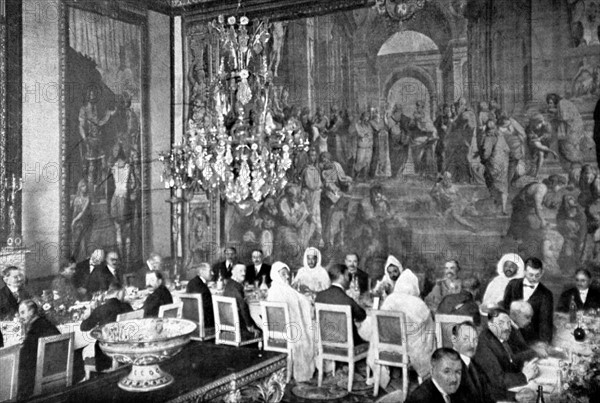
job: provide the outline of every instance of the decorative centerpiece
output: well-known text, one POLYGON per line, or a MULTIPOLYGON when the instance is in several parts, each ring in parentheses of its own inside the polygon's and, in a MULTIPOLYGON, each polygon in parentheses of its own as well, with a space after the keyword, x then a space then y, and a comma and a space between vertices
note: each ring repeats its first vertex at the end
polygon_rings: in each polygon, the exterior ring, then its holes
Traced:
POLYGON ((148 318, 109 323, 92 331, 91 335, 100 342, 100 347, 104 353, 121 363, 132 364, 131 372, 125 377, 119 381, 118 386, 125 390, 133 392, 147 392, 159 389, 167 386, 173 382, 173 377, 159 368, 159 363, 176 355, 190 340, 190 335, 196 330, 196 324, 189 320, 165 318, 148 318))
POLYGON ((592 355, 587 357, 580 357, 569 362, 565 362, 561 363, 561 367, 563 382, 563 391, 561 395, 561 402, 574 403, 588 403, 600 400, 600 346, 595 346, 592 350, 592 355))

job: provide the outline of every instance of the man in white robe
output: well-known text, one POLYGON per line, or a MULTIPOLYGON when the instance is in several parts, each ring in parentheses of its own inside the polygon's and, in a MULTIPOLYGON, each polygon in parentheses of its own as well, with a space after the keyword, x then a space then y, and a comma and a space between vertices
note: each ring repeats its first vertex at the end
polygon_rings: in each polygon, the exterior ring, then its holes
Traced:
POLYGON ((321 262, 322 260, 320 251, 316 248, 310 247, 305 250, 303 261, 303 267, 299 269, 292 286, 302 293, 308 292, 317 293, 330 287, 330 279, 326 269, 321 266, 321 262))
POLYGON ((510 280, 524 277, 524 263, 522 259, 518 254, 512 253, 507 254, 503 255, 497 264, 497 270, 498 276, 491 280, 486 289, 481 306, 482 313, 493 307, 498 307, 504 296, 505 289, 510 280))

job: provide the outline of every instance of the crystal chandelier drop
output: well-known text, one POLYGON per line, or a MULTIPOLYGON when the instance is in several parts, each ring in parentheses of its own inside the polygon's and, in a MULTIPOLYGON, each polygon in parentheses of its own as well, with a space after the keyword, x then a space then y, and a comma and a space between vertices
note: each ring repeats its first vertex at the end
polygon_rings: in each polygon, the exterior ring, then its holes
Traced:
POLYGON ((270 110, 272 73, 267 66, 266 48, 270 35, 265 21, 253 21, 252 27, 247 17, 230 17, 226 20, 221 16, 210 24, 211 31, 220 39, 220 60, 218 72, 210 81, 199 100, 194 100, 199 106, 190 120, 182 143, 173 145, 169 153, 161 154, 159 158, 164 164, 162 179, 166 187, 189 190, 203 190, 209 193, 217 192, 228 202, 239 204, 251 198, 258 202, 270 195, 274 195, 286 185, 286 171, 292 167, 292 154, 296 147, 292 131, 285 128, 279 129, 273 122, 270 110))
POLYGON ((421 10, 424 6, 427 0, 376 0, 375 7, 380 14, 385 14, 387 13, 390 18, 403 22, 408 21, 414 17, 417 11, 421 10))

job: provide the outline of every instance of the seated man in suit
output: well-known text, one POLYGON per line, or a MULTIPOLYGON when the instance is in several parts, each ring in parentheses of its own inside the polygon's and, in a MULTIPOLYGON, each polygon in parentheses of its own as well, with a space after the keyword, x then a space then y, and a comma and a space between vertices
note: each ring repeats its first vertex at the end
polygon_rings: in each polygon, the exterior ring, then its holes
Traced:
POLYGON ((164 281, 168 281, 167 273, 162 271, 163 260, 161 256, 155 252, 151 252, 148 257, 143 267, 141 268, 136 277, 136 286, 140 289, 146 288, 147 281, 146 279, 147 275, 155 271, 159 271, 162 273, 164 281))
POLYGON ((263 262, 264 255, 262 250, 258 249, 254 249, 251 255, 252 263, 246 266, 246 275, 245 282, 252 285, 257 280, 260 284, 264 275, 265 279, 266 285, 270 287, 271 283, 270 272, 272 266, 263 262))
POLYGON ((575 276, 576 286, 567 290, 561 294, 558 305, 557 311, 562 312, 569 312, 571 300, 574 300, 578 310, 599 309, 600 307, 600 291, 594 287, 590 287, 592 280, 592 276, 589 270, 583 269, 576 270, 575 276))
POLYGON ((474 298, 479 289, 480 283, 478 279, 474 277, 469 277, 463 281, 462 290, 455 294, 450 294, 445 296, 440 303, 438 307, 437 313, 457 315, 466 315, 472 317, 474 324, 478 326, 480 322, 480 315, 479 308, 474 298))
POLYGON ((331 286, 327 289, 316 294, 315 302, 319 303, 341 305, 346 305, 351 307, 351 311, 353 323, 353 338, 355 346, 365 342, 359 335, 356 326, 356 322, 363 322, 366 318, 366 311, 361 307, 352 299, 346 293, 350 283, 350 274, 346 265, 338 264, 333 264, 329 269, 328 273, 331 281, 331 286))
POLYGON ((106 264, 101 264, 96 266, 90 276, 88 282, 88 288, 90 293, 107 291, 110 285, 115 282, 121 284, 121 276, 118 269, 119 257, 116 251, 110 251, 106 256, 106 264))
POLYGON ((26 332, 21 348, 19 366, 19 400, 24 399, 32 395, 34 389, 39 339, 47 336, 60 335, 60 331, 47 319, 39 316, 39 308, 33 300, 25 300, 19 304, 19 314, 26 332))
POLYGON ((162 273, 159 271, 154 271, 147 276, 147 288, 152 292, 146 299, 143 306, 145 318, 150 317, 158 317, 158 314, 160 306, 173 303, 172 295, 171 294, 164 284, 164 279, 162 273))
POLYGON ((444 263, 444 277, 438 280, 433 288, 424 300, 433 313, 437 312, 438 307, 441 301, 446 295, 455 294, 461 291, 462 286, 462 282, 458 275, 461 269, 458 260, 450 260, 444 263))
POLYGON ((224 289, 223 296, 235 298, 237 303, 240 322, 240 326, 242 334, 242 339, 249 339, 258 337, 261 335, 261 331, 252 318, 250 312, 249 307, 245 300, 244 287, 244 283, 246 267, 242 264, 237 264, 232 268, 231 277, 224 289))
POLYGON ((512 301, 509 314, 511 319, 512 329, 508 342, 515 356, 515 360, 519 366, 535 357, 544 358, 548 356, 546 343, 541 342, 536 342, 530 345, 525 340, 520 330, 527 327, 530 323, 533 316, 533 310, 530 304, 524 301, 512 301))
POLYGON ((24 300, 31 298, 29 293, 24 286, 24 276, 18 267, 14 266, 7 266, 2 272, 3 279, 5 286, 0 289, 0 318, 4 318, 12 320, 19 308, 19 303, 24 300))
MULTIPOLYGON (((92 311, 89 307, 83 314, 83 321, 80 327, 82 331, 89 331, 98 326, 102 326, 108 323, 115 322, 118 314, 130 312, 133 310, 130 304, 124 302, 125 291, 120 283, 112 282, 109 287, 103 304, 92 311)), ((95 365, 98 372, 105 370, 111 367, 112 359, 103 353, 99 346, 99 341, 95 342, 95 365)))
POLYGON ((80 298, 86 300, 90 300, 92 292, 88 288, 88 282, 95 268, 103 264, 105 259, 105 252, 101 249, 97 249, 91 254, 90 258, 84 260, 78 263, 75 268, 75 273, 73 279, 74 284, 77 289, 80 298))
POLYGON ((231 278, 233 266, 238 263, 237 256, 237 252, 236 248, 230 246, 225 248, 224 252, 225 260, 214 264, 212 269, 213 273, 213 281, 217 281, 220 277, 223 279, 227 279, 231 278))
POLYGON ((462 361, 462 373, 460 385, 457 394, 470 403, 493 403, 486 391, 487 381, 484 376, 482 371, 472 359, 475 354, 478 342, 478 330, 472 322, 464 322, 456 325, 452 328, 452 335, 451 337, 453 349, 459 353, 462 361))
POLYGON ((432 370, 431 377, 426 380, 410 393, 404 403, 467 403, 457 392, 461 383, 462 369, 463 364, 460 355, 452 349, 446 348, 439 348, 433 352, 431 359, 431 364, 432 370))
POLYGON ((527 327, 522 329, 522 334, 526 342, 530 344, 539 341, 551 344, 553 333, 553 311, 554 305, 552 292, 540 282, 543 274, 543 265, 541 261, 533 256, 525 260, 525 271, 524 278, 511 280, 508 284, 505 291, 503 302, 505 310, 509 310, 512 302, 516 300, 523 300, 528 302, 533 308, 533 315, 531 323, 527 327))
POLYGON ((359 258, 358 253, 352 252, 345 255, 345 264, 348 268, 350 274, 350 278, 351 284, 356 276, 360 294, 364 293, 368 291, 369 283, 369 275, 365 272, 358 268, 359 258))
POLYGON ((212 279, 212 271, 210 265, 205 262, 199 264, 198 269, 198 274, 188 282, 186 289, 186 293, 201 294, 202 298, 203 311, 204 315, 204 323, 205 329, 214 328, 214 316, 211 292, 206 283, 212 279))
POLYGON ((515 396, 508 389, 526 384, 539 374, 539 369, 535 363, 530 360, 521 367, 517 361, 508 342, 512 329, 512 325, 509 315, 504 309, 494 308, 488 312, 488 327, 481 333, 473 360, 484 373, 487 383, 489 396, 495 401, 512 400, 515 396))

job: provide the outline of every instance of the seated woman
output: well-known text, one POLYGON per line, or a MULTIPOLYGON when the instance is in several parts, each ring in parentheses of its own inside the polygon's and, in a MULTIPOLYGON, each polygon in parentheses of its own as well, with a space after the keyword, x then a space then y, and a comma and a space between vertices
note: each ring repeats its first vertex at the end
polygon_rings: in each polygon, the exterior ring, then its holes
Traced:
POLYGON ((69 260, 61 265, 58 276, 53 281, 51 287, 55 295, 58 295, 58 299, 65 305, 72 305, 77 299, 77 291, 74 284, 73 279, 75 272, 76 261, 71 257, 69 260))
POLYGON ((310 301, 291 287, 289 283, 290 275, 290 270, 288 266, 281 262, 275 262, 271 268, 270 274, 272 281, 271 286, 268 292, 267 301, 274 302, 285 302, 288 306, 290 317, 290 323, 293 323, 292 346, 293 377, 296 382, 304 382, 308 381, 312 378, 315 368, 315 347, 313 337, 311 311, 312 309, 310 301))
MULTIPOLYGON (((435 348, 435 325, 430 311, 424 301, 419 298, 418 290, 415 283, 411 281, 403 281, 401 277, 396 283, 393 292, 384 300, 380 310, 397 311, 404 313, 407 326, 407 335, 408 353, 411 365, 422 378, 428 377, 431 369, 430 362, 431 355, 435 348)), ((367 359, 367 364, 374 370, 374 362, 377 354, 372 341, 375 323, 370 315, 363 323, 359 330, 359 335, 365 340, 371 341, 367 359)), ((380 387, 386 388, 390 379, 389 369, 383 365, 381 372, 380 387)))

